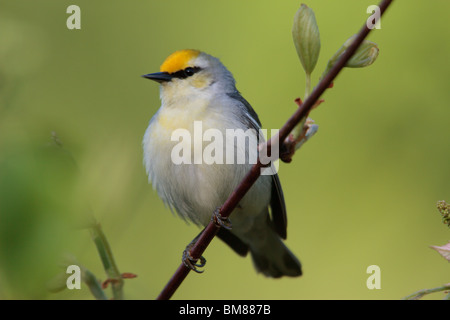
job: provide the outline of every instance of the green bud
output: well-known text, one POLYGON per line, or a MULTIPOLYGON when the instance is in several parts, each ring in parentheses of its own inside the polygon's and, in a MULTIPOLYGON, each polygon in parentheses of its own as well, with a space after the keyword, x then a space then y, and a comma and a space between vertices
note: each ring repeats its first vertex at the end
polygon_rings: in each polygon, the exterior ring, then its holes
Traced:
MULTIPOLYGON (((356 68, 365 67, 371 65, 375 61, 378 56, 379 50, 375 43, 367 40, 364 40, 355 53, 347 63, 345 67, 356 68)), ((349 47, 354 40, 355 36, 350 37, 344 44, 345 50, 349 47)))
MULTIPOLYGON (((375 61, 378 56, 379 50, 375 43, 367 40, 364 40, 361 44, 357 50, 347 63, 345 67, 354 68, 360 68, 365 67, 371 65, 375 61)), ((352 43, 356 35, 354 35, 347 40, 328 62, 326 69, 322 75, 321 79, 326 75, 342 55, 345 51, 352 43)))
POLYGON ((296 11, 292 30, 293 40, 299 57, 304 69, 307 74, 311 74, 315 67, 320 53, 320 35, 313 10, 304 4, 303 3, 297 12, 296 11))

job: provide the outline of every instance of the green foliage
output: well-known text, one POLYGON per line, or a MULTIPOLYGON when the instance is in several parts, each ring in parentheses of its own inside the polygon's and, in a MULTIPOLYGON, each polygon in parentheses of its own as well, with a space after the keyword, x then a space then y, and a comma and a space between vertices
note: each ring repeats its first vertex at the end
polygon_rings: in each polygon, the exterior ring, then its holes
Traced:
MULTIPOLYGON (((54 294, 45 291, 45 283, 60 271, 58 263, 66 252, 72 253, 101 280, 105 279, 103 267, 87 230, 78 228, 88 207, 102 225, 121 271, 137 273, 140 277, 125 284, 126 298, 154 299, 180 263, 181 250, 200 230, 173 217, 148 184, 142 164, 141 140, 149 120, 160 105, 158 89, 139 76, 157 70, 166 56, 177 49, 196 48, 217 56, 234 73, 238 88, 256 110, 265 128, 279 128, 297 107, 292 101, 300 95, 305 82, 292 41, 292 18, 301 3, 286 1, 137 1, 124 2, 76 0, 82 11, 82 30, 68 30, 65 25, 66 8, 74 2, 47 0, 34 1, 8 0, 0 4, 0 298, 93 298, 87 287, 54 294), (20 48, 6 55, 6 30, 20 41, 20 48), (56 131, 64 145, 63 150, 46 148, 52 131, 56 131), (78 169, 74 169, 64 150, 69 150, 77 161, 78 169)), ((326 102, 313 112, 321 131, 304 146, 295 163, 279 166, 289 217, 287 245, 301 258, 305 275, 298 279, 269 280, 255 274, 250 260, 238 257, 218 240, 204 253, 209 265, 200 277, 189 277, 181 290, 175 294, 174 299, 202 299, 206 288, 210 299, 396 299, 418 289, 448 282, 448 264, 426 245, 448 239, 448 229, 437 223, 429 204, 450 194, 449 140, 450 94, 447 89, 449 45, 450 30, 445 19, 437 19, 436 14, 450 11, 450 2, 410 0, 408 6, 396 1, 368 40, 378 44, 382 51, 373 67, 343 72, 325 95, 326 102), (367 290, 365 269, 373 263, 381 267, 382 290, 367 290), (212 282, 220 289, 210 290, 212 282)), ((314 11, 320 24, 321 50, 316 66, 320 73, 348 36, 354 34, 368 17, 366 9, 374 1, 334 0, 312 0, 307 3, 314 11)))

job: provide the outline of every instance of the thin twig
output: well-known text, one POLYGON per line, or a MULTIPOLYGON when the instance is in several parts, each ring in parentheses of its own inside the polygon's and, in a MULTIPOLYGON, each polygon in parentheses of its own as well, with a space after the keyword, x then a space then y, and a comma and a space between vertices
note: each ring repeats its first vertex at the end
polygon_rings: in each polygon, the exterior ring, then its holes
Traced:
MULTIPOLYGON (((284 141, 299 122, 306 118, 312 108, 323 93, 327 89, 355 52, 371 30, 364 24, 353 42, 327 74, 314 89, 304 102, 288 120, 279 131, 278 135, 267 141, 267 154, 270 154, 271 146, 276 144, 277 141, 284 141)), ((223 218, 227 218, 259 177, 263 166, 258 158, 258 162, 252 167, 250 171, 233 192, 222 206, 220 212, 223 218)), ((210 222, 205 228, 190 252, 193 259, 199 259, 219 230, 215 223, 210 222)), ((170 299, 191 270, 181 263, 177 270, 157 298, 159 300, 163 300, 170 299)), ((381 16, 393 0, 384 0, 379 4, 381 16)))
POLYGON ((108 300, 108 299, 99 282, 95 276, 92 272, 86 269, 85 269, 83 273, 83 279, 85 283, 88 287, 93 296, 98 300, 108 300))
MULTIPOLYGON (((443 286, 430 289, 423 289, 409 295, 403 298, 402 300, 416 300, 420 299, 424 296, 428 294, 439 292, 446 291, 450 290, 450 284, 447 284, 443 286)), ((444 299, 445 300, 449 300, 450 298, 450 292, 449 295, 448 293, 444 299)))
POLYGON ((96 246, 104 268, 108 278, 105 283, 111 284, 113 296, 114 300, 123 300, 123 280, 121 275, 116 264, 109 244, 104 233, 103 232, 99 223, 94 223, 91 228, 91 234, 94 242, 96 246))

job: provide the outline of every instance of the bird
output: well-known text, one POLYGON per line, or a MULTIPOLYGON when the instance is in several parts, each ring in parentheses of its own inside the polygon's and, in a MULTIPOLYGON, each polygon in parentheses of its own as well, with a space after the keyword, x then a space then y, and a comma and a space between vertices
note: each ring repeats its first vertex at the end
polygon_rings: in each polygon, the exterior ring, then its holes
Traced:
MULTIPOLYGON (((252 165, 249 160, 258 155, 258 149, 253 142, 261 143, 265 138, 258 133, 261 128, 261 123, 256 112, 237 90, 235 80, 232 74, 219 59, 202 51, 193 49, 183 49, 170 54, 160 66, 160 71, 143 75, 144 78, 155 81, 160 84, 160 94, 161 106, 151 118, 143 138, 143 160, 149 181, 167 207, 188 222, 205 227, 211 220, 212 213, 221 206, 249 171, 252 165), (221 144, 228 147, 227 130, 240 130, 248 132, 246 148, 232 144, 232 148, 223 150, 223 159, 226 152, 235 152, 235 158, 240 156, 245 159, 244 163, 231 163, 218 161, 211 163, 193 160, 196 141, 192 144, 187 141, 174 139, 174 132, 181 132, 194 137, 199 122, 203 131, 212 130, 223 134, 225 142, 221 144), (177 146, 186 152, 174 152, 177 146), (174 162, 174 155, 182 158, 174 162)), ((279 177, 276 172, 270 175, 261 175, 230 215, 231 226, 220 228, 217 236, 241 256, 245 256, 250 252, 255 269, 266 277, 279 278, 283 276, 296 277, 303 274, 300 262, 284 243, 287 227, 286 205, 279 177)), ((201 141, 196 144, 204 151, 209 141, 201 141)))

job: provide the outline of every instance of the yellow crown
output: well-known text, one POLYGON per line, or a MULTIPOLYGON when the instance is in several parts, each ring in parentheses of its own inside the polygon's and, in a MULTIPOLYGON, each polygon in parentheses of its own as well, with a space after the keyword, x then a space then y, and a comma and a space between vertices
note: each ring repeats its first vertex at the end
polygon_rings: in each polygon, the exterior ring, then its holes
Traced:
POLYGON ((173 73, 184 69, 188 66, 188 62, 192 59, 196 57, 200 54, 200 51, 191 49, 186 49, 184 50, 180 50, 173 53, 168 57, 166 59, 160 67, 160 72, 164 72, 173 73))

